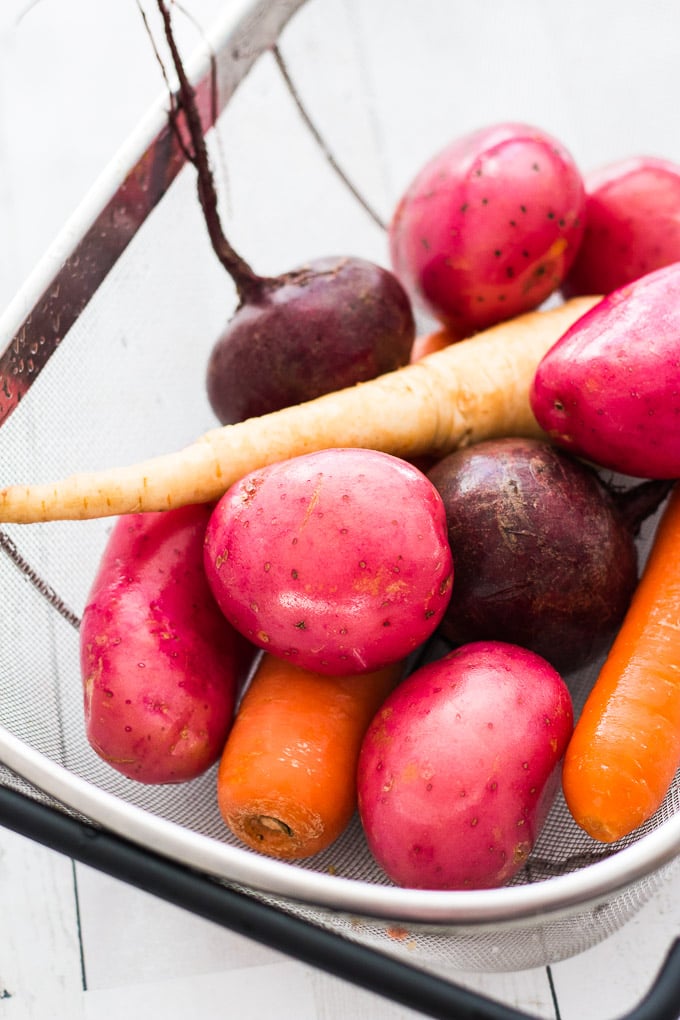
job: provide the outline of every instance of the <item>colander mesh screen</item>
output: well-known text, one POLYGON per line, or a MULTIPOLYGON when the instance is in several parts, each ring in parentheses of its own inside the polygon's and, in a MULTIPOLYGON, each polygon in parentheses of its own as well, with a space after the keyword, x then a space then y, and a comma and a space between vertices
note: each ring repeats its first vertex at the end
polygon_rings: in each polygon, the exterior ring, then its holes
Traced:
MULTIPOLYGON (((209 351, 235 304, 234 291, 211 252, 196 198, 193 170, 184 170, 138 234, 0 432, 0 484, 53 479, 80 470, 130 462, 177 449, 216 424, 205 396, 204 373, 209 351)), ((194 782, 172 787, 148 787, 123 778, 94 754, 84 736, 77 621, 112 524, 110 520, 3 527, 0 532, 0 584, 4 607, 0 621, 0 722, 15 736, 98 789, 221 842, 232 842, 216 810, 214 769, 194 782)), ((667 873, 661 870, 598 906, 547 921, 539 917, 518 927, 476 928, 401 926, 265 897, 281 907, 342 931, 347 936, 412 958, 471 969, 516 969, 558 959, 586 948, 615 930, 637 910, 667 873)), ((553 810, 534 853, 514 884, 542 881, 585 867, 620 847, 598 848, 576 827, 560 799, 553 810)), ((368 853, 357 819, 332 848, 299 866, 326 874, 378 884, 389 884, 368 853)), ((220 136, 230 141, 240 106, 263 113, 264 82, 273 65, 265 59, 240 88, 219 124, 220 136)), ((355 203, 331 173, 323 178, 339 220, 356 216, 355 203)), ((630 840, 637 838, 678 811, 680 791, 677 781, 658 815, 630 840)), ((570 679, 577 710, 594 675, 594 668, 570 679)), ((8 769, 0 765, 0 782, 49 800, 8 769)), ((383 260, 383 240, 371 235, 366 256, 383 260)), ((654 522, 644 527, 640 547, 645 549, 654 522)), ((318 170, 318 156, 311 148, 309 158, 318 170)))

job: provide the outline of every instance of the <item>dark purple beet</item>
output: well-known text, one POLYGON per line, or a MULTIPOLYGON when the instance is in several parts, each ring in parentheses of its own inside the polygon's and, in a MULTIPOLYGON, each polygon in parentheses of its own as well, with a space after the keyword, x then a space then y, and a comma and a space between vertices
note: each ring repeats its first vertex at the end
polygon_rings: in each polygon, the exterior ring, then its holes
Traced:
POLYGON ((543 441, 511 438, 485 441, 447 456, 427 473, 444 500, 455 574, 452 597, 440 630, 453 645, 479 639, 508 640, 541 654, 561 672, 569 672, 589 662, 604 651, 621 622, 637 582, 638 560, 634 537, 644 519, 656 509, 669 490, 671 482, 644 482, 621 494, 605 485, 593 469, 543 441))
POLYGON ((259 277, 229 243, 221 227, 214 181, 193 89, 187 77, 173 35, 171 17, 165 0, 157 0, 179 84, 179 103, 184 113, 193 151, 186 151, 197 172, 199 198, 213 249, 236 286, 239 306, 210 354, 206 382, 209 399, 218 419, 225 425, 305 401, 396 369, 408 363, 416 329, 410 301, 402 285, 390 271, 364 259, 343 256, 318 260, 276 277, 259 277))
POLYGON ((371 262, 353 257, 318 259, 285 276, 279 284, 265 288, 261 299, 241 304, 213 349, 208 365, 207 390, 214 412, 224 425, 302 402, 369 379, 407 364, 416 331, 409 298, 393 274, 371 262))

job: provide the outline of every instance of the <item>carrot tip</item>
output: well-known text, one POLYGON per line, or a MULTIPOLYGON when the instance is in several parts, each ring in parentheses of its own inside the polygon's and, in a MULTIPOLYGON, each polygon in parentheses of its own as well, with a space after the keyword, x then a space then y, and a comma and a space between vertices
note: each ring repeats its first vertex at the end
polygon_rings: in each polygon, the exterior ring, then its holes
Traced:
POLYGON ((251 849, 270 857, 287 860, 294 860, 310 856, 325 848, 335 833, 327 830, 321 816, 299 804, 293 811, 287 810, 287 821, 273 804, 230 805, 223 799, 220 808, 223 820, 234 836, 251 849))

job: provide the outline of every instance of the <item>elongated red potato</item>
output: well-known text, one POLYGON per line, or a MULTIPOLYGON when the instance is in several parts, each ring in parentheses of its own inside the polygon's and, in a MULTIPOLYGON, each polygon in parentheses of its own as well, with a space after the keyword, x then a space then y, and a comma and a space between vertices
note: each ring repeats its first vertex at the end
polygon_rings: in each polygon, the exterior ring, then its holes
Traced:
POLYGON ((238 676, 243 668, 243 645, 216 605, 205 578, 202 559, 204 536, 211 509, 207 504, 120 518, 115 524, 91 589, 80 627, 81 664, 87 737, 96 753, 123 775, 145 783, 174 783, 197 777, 218 759, 232 723, 238 676))

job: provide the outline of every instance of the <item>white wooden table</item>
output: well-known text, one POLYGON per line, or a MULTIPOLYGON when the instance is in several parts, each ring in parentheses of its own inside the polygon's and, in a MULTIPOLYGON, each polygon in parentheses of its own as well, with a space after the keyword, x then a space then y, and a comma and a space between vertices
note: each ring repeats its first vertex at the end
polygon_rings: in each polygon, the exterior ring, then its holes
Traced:
MULTIPOLYGON (((166 904, 0 828, 0 1020, 46 1020, 50 1018, 124 1020, 151 1015, 180 1020, 190 1013, 205 1018, 229 1017, 251 1020, 275 1014, 279 1020, 340 1020, 358 1014, 386 1020, 416 1015, 166 904)), ((0 306, 6 304, 94 179, 161 90, 159 76, 133 0, 5 0, 0 7, 0 306)), ((460 982, 537 1016, 574 1020, 616 1017, 630 1010, 651 984, 671 940, 680 933, 679 879, 659 892, 625 928, 600 946, 565 962, 523 973, 455 975, 460 982)), ((185 0, 185 7, 206 24, 225 0, 185 0)), ((177 18, 180 40, 195 44, 196 33, 186 20, 177 18)))

